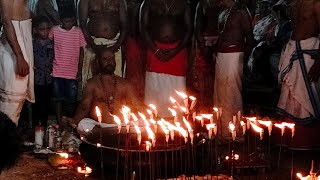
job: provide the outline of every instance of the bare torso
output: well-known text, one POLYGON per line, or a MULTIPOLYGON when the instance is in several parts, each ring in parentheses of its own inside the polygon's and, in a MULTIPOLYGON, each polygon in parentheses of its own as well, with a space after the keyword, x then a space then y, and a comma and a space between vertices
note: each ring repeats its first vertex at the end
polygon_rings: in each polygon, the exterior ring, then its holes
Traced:
POLYGON ((316 2, 316 0, 297 0, 291 5, 290 10, 291 14, 291 18, 293 22, 293 31, 291 39, 296 40, 302 40, 307 39, 311 37, 318 37, 319 31, 319 26, 317 21, 315 12, 314 7, 314 3, 320 3, 320 1, 316 2))
POLYGON ((183 0, 151 0, 150 3, 149 13, 148 30, 151 35, 152 39, 159 42, 168 43, 172 43, 177 42, 182 40, 184 36, 184 20, 185 10, 188 6, 187 1, 183 0))
POLYGON ((27 5, 27 0, 12 0, 13 2, 12 21, 13 20, 20 20, 18 21, 29 19, 31 18, 31 13, 27 5))
POLYGON ((102 114, 103 120, 103 122, 108 123, 114 123, 113 119, 110 113, 116 115, 120 118, 120 111, 123 105, 132 106, 133 103, 131 97, 128 97, 128 84, 125 80, 121 78, 116 76, 114 81, 113 81, 109 83, 105 81, 102 83, 103 80, 99 77, 101 76, 96 76, 95 78, 91 80, 91 82, 87 85, 93 87, 93 92, 88 92, 93 94, 93 98, 90 113, 90 117, 93 119, 97 119, 95 109, 96 106, 98 106, 102 114))
MULTIPOLYGON (((245 21, 244 16, 248 17, 249 15, 246 9, 243 7, 233 6, 235 7, 229 8, 231 9, 228 14, 228 10, 226 11, 227 15, 226 16, 226 20, 219 23, 218 28, 218 29, 220 33, 218 44, 218 49, 222 49, 224 48, 236 46, 239 47, 244 48, 245 44, 245 40, 246 38, 245 33, 246 33, 244 28, 243 28, 245 21)), ((248 26, 247 22, 245 26, 248 26)))
POLYGON ((88 29, 89 31, 92 36, 104 38, 109 39, 113 39, 119 33, 120 29, 120 17, 119 13, 120 9, 120 4, 118 0, 89 0, 88 5, 88 18, 89 16, 88 29))

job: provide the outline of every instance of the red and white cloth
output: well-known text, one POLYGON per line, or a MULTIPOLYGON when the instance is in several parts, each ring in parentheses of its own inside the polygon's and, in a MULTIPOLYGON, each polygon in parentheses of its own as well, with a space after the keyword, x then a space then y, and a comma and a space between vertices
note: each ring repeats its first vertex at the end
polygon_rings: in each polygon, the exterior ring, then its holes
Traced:
POLYGON ((51 30, 48 37, 54 41, 54 55, 55 55, 53 63, 53 67, 52 76, 57 77, 68 79, 76 79, 78 71, 78 67, 80 52, 80 48, 86 46, 86 42, 83 34, 80 28, 74 26, 71 30, 67 30, 63 29, 59 26, 54 26, 51 30))

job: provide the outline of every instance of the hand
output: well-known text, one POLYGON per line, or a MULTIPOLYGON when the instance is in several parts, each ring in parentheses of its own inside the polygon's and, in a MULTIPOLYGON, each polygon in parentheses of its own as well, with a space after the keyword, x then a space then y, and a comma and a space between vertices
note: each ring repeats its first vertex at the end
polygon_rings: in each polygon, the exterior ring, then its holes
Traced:
POLYGON ((27 62, 26 61, 23 56, 18 56, 17 59, 17 75, 24 77, 28 75, 29 73, 29 66, 27 62))
POLYGON ((310 69, 309 73, 308 74, 309 76, 309 80, 312 82, 317 82, 319 80, 320 74, 320 59, 319 57, 315 59, 315 62, 310 69))

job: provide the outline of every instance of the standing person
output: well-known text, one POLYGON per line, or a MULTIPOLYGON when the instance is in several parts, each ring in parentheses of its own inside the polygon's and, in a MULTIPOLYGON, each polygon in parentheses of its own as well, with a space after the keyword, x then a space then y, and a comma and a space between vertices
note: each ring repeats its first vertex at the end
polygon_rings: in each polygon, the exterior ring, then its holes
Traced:
POLYGON ((1 16, 4 33, 1 35, 0 50, 0 110, 9 116, 12 121, 17 125, 22 107, 26 99, 31 102, 35 102, 34 93, 34 85, 33 62, 32 33, 31 28, 32 30, 31 14, 27 6, 27 0, 0 0, 1 16))
POLYGON ((35 17, 33 21, 34 32, 33 49, 34 55, 35 89, 35 94, 36 100, 33 106, 33 127, 41 123, 41 125, 46 127, 49 113, 49 108, 51 96, 52 83, 52 79, 51 75, 52 71, 52 66, 54 55, 53 46, 53 42, 49 38, 49 34, 51 26, 50 21, 47 17, 43 16, 35 17))
POLYGON ((216 52, 216 45, 218 38, 219 34, 218 29, 218 18, 220 10, 219 3, 217 0, 200 0, 197 6, 195 20, 195 36, 197 40, 197 44, 196 55, 193 70, 195 72, 195 76, 193 80, 195 88, 199 98, 198 98, 201 109, 206 111, 213 106, 213 91, 214 69, 214 63, 216 52))
POLYGON ((77 78, 79 78, 81 73, 83 54, 83 48, 87 45, 83 34, 80 28, 73 26, 76 20, 74 11, 63 11, 60 16, 62 24, 61 26, 56 26, 52 28, 49 34, 49 38, 54 41, 54 56, 52 76, 53 76, 53 97, 56 103, 56 112, 58 123, 60 124, 62 116, 62 108, 63 102, 67 102, 66 107, 70 108, 67 115, 70 116, 71 115, 77 99, 77 78))
POLYGON ((141 22, 142 32, 147 48, 147 53, 146 57, 147 61, 147 66, 145 92, 145 103, 147 104, 154 103, 159 109, 159 115, 164 117, 170 115, 167 109, 169 105, 169 96, 174 94, 175 90, 184 91, 186 90, 186 78, 187 54, 186 47, 190 39, 192 32, 192 24, 191 9, 187 0, 145 0, 143 5, 141 14, 142 18, 141 22))
POLYGON ((294 119, 302 123, 308 123, 315 119, 319 119, 320 117, 319 88, 317 92, 317 84, 320 74, 320 65, 319 42, 318 36, 320 32, 320 1, 312 0, 296 0, 292 3, 291 10, 291 17, 293 25, 293 30, 291 38, 287 44, 281 55, 279 66, 280 69, 279 78, 282 84, 280 98, 278 102, 278 107, 285 113, 289 115, 294 119))
POLYGON ((84 56, 83 66, 82 71, 82 79, 81 86, 79 89, 79 97, 81 97, 82 91, 86 85, 86 81, 92 77, 92 75, 96 74, 98 64, 95 60, 95 51, 99 46, 103 46, 107 47, 115 53, 115 57, 117 66, 115 72, 115 74, 121 77, 125 77, 125 63, 122 58, 122 54, 121 47, 122 46, 127 34, 127 9, 125 0, 80 0, 79 5, 80 26, 83 32, 88 43, 89 47, 85 49, 84 56))
POLYGON ((222 0, 223 11, 219 14, 219 20, 218 29, 220 34, 217 46, 217 52, 215 68, 214 105, 223 109, 221 120, 219 123, 221 128, 220 131, 223 139, 229 137, 228 125, 232 118, 238 111, 242 111, 242 93, 241 95, 242 87, 243 65, 244 55, 249 52, 250 53, 253 42, 251 19, 250 15, 245 6, 234 0, 222 0))
POLYGON ((128 8, 128 35, 126 39, 126 48, 124 52, 125 56, 126 66, 126 78, 133 84, 135 84, 135 88, 140 100, 143 100, 144 96, 145 80, 145 62, 144 53, 145 53, 141 39, 141 35, 139 31, 139 12, 142 0, 127 0, 128 8))

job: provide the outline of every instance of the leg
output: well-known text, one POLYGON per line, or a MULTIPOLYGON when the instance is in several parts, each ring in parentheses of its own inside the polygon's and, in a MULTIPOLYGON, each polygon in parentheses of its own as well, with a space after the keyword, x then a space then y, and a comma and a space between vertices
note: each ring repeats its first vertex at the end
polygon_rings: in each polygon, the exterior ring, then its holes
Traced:
POLYGON ((78 88, 77 81, 75 80, 66 79, 65 82, 65 92, 66 102, 65 107, 66 113, 65 115, 69 117, 72 117, 74 113, 76 106, 77 98, 77 94, 78 88))
POLYGON ((53 97, 55 101, 55 106, 57 122, 60 126, 61 125, 62 113, 62 105, 64 98, 64 88, 65 90, 64 84, 64 80, 63 78, 59 78, 53 77, 53 97))

